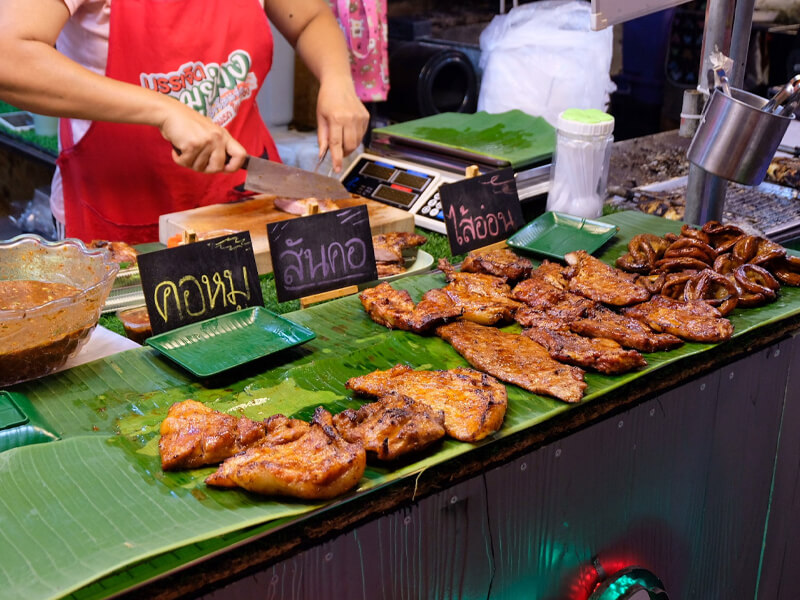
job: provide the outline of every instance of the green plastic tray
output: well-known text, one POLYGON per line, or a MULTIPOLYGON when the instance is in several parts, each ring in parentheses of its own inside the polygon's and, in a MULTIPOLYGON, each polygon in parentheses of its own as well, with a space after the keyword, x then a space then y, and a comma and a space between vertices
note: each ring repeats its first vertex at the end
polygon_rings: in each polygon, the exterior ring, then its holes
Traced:
POLYGON ((36 410, 24 394, 8 392, 0 390, 0 452, 21 446, 59 440, 58 436, 36 410))
POLYGON ((618 232, 618 227, 610 224, 556 212, 546 212, 520 230, 508 239, 507 244, 513 248, 563 260, 565 255, 573 251, 582 250, 592 253, 600 248, 618 232))
POLYGON ((252 307, 178 328, 149 338, 145 342, 167 357, 198 377, 208 377, 290 347, 305 343, 315 337, 314 332, 262 307, 252 307))

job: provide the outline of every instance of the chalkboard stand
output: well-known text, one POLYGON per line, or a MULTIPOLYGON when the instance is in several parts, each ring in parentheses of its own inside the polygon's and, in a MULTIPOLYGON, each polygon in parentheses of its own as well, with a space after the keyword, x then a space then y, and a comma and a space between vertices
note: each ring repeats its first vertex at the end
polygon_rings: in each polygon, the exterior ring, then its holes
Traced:
POLYGON ((481 174, 478 165, 473 165, 466 166, 465 171, 465 178, 471 178, 479 176, 481 174))
POLYGON ((503 241, 496 242, 476 249, 471 252, 475 254, 480 254, 489 252, 493 250, 499 249, 503 249, 507 247, 507 243, 506 240, 501 240, 503 241))
POLYGON ((329 291, 300 298, 300 302, 301 308, 306 308, 314 304, 324 301, 350 295, 358 292, 358 286, 353 285, 329 291))

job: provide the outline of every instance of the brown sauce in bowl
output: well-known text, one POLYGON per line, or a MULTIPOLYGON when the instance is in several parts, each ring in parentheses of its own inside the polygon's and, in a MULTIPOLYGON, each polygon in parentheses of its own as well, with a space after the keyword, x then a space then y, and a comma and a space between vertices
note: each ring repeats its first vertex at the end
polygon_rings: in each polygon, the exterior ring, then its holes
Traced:
POLYGON ((144 344, 145 340, 153 335, 148 310, 144 307, 135 308, 118 312, 117 315, 121 321, 128 338, 140 344, 144 344))
POLYGON ((74 286, 61 283, 56 283, 28 280, 6 280, 0 282, 0 310, 28 310, 54 300, 77 295, 82 291, 74 286))
MULTIPOLYGON (((76 323, 74 327, 65 331, 59 328, 53 329, 49 319, 25 318, 25 336, 15 335, 10 342, 4 341, 0 348, 0 387, 19 381, 23 381, 49 373, 63 365, 71 353, 76 350, 94 327, 94 323, 89 325, 76 323)), ((0 310, 13 310, 21 313, 58 299, 78 296, 83 291, 78 288, 67 284, 27 280, 1 280, 0 285, 0 310)), ((0 338, 2 340, 6 324, 0 319, 0 338)))

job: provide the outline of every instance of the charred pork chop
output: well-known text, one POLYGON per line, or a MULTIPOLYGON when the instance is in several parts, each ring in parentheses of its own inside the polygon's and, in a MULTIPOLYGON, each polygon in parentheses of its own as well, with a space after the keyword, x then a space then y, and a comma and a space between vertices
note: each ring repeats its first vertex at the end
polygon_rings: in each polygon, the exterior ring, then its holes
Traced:
POLYGON ((386 232, 388 233, 377 234, 372 236, 375 257, 376 261, 402 263, 404 259, 403 253, 405 249, 417 247, 427 242, 426 236, 411 232, 386 232))
POLYGON ((728 319, 721 317, 721 313, 714 307, 701 300, 695 300, 683 302, 659 295, 654 297, 649 301, 624 310, 624 314, 642 322, 654 330, 674 335, 687 341, 705 343, 714 343, 726 341, 731 338, 734 328, 728 319))
POLYGON ((650 292, 642 286, 637 286, 631 276, 603 262, 584 251, 580 251, 570 253, 565 257, 571 268, 567 270, 566 275, 569 280, 568 290, 572 292, 602 303, 618 307, 627 306, 648 300, 650 296, 650 292))
POLYGON ((267 435, 267 424, 244 417, 238 417, 210 409, 205 405, 194 400, 186 400, 172 405, 160 428, 159 450, 163 470, 191 469, 218 463, 252 445, 264 440, 267 435))
POLYGON ((497 431, 502 424, 507 406, 507 397, 505 387, 493 377, 469 368, 458 368, 450 370, 416 371, 406 365, 398 365, 388 370, 375 372, 348 380, 345 386, 359 394, 374 397, 380 397, 392 392, 410 397, 414 400, 444 413, 444 425, 448 435, 462 441, 477 441, 497 431))
POLYGON ((458 306, 441 290, 431 290, 425 294, 419 304, 415 305, 408 291, 395 289, 388 282, 383 282, 360 293, 359 297, 364 308, 373 321, 390 329, 398 329, 420 333, 425 331, 449 318, 454 318, 462 315, 462 308, 458 306))
POLYGON ((440 259, 438 264, 440 269, 445 273, 448 283, 443 289, 453 302, 463 310, 462 318, 482 324, 491 325, 503 321, 509 321, 513 319, 513 313, 522 305, 511 298, 511 290, 504 278, 497 277, 481 273, 474 273, 456 272, 452 265, 445 259, 440 259))
POLYGON ((515 320, 524 326, 526 315, 543 312, 561 319, 576 319, 584 316, 596 303, 584 297, 558 288, 549 283, 547 279, 535 277, 520 282, 512 291, 512 297, 526 304, 515 313, 515 320))
POLYGON ((424 449, 443 437, 445 433, 443 411, 435 411, 426 404, 416 401, 409 397, 392 392, 382 397, 377 401, 363 406, 356 410, 348 409, 334 416, 333 421, 335 426, 344 439, 350 442, 362 444, 367 452, 382 461, 394 460, 404 455, 424 449))
POLYGON ((628 348, 632 348, 641 352, 649 352, 666 351, 680 346, 684 343, 679 337, 666 333, 658 333, 646 325, 629 316, 619 314, 603 306, 598 305, 589 310, 585 318, 569 321, 569 326, 572 331, 584 336, 606 338, 611 339, 628 348))
POLYGON ((479 252, 474 251, 469 253, 461 266, 461 272, 483 273, 503 278, 509 281, 517 281, 529 277, 533 267, 529 259, 518 256, 509 249, 503 248, 489 251, 479 252))
POLYGON ((474 367, 502 380, 519 386, 534 393, 552 396, 567 402, 579 402, 587 385, 583 380, 584 371, 579 368, 562 364, 552 359, 544 347, 528 338, 517 334, 503 332, 496 328, 483 326, 467 321, 460 321, 437 327, 436 334, 447 341, 474 367))
POLYGON ((316 411, 307 432, 296 439, 279 444, 260 444, 230 458, 221 464, 217 470, 205 480, 208 485, 227 488, 239 487, 255 493, 272 496, 287 496, 308 499, 329 499, 348 491, 357 485, 366 468, 366 454, 361 444, 348 442, 341 437, 333 425, 331 414, 320 407, 316 411))
POLYGON ((581 336, 570 331, 568 324, 563 320, 543 315, 536 317, 530 314, 522 334, 545 347, 553 359, 569 364, 594 370, 606 374, 621 374, 647 365, 646 361, 638 351, 624 349, 619 343, 607 338, 590 338, 581 336))

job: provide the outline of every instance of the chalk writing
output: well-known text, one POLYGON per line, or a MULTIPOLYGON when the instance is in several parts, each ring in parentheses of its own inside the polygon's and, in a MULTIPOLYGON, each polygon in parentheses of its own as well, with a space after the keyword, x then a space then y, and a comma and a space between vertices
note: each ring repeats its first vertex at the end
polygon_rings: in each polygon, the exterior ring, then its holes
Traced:
POLYGON ((302 247, 304 239, 286 239, 287 246, 298 248, 294 250, 286 250, 280 254, 279 259, 283 267, 284 281, 287 290, 295 291, 302 290, 314 285, 320 278, 328 280, 344 278, 366 265, 368 255, 367 248, 363 240, 356 238, 352 238, 344 243, 333 242, 328 245, 321 244, 310 248, 302 247))
POLYGON ((267 230, 272 257, 278 300, 283 301, 376 279, 377 275, 367 209, 364 205, 268 224, 267 230))
POLYGON ((154 303, 157 313, 166 324, 170 324, 170 314, 183 321, 185 314, 196 319, 206 318, 212 314, 219 314, 216 309, 220 306, 229 310, 239 310, 248 305, 251 295, 247 267, 242 267, 241 280, 236 280, 232 271, 228 269, 213 273, 210 277, 206 274, 197 277, 193 275, 183 276, 177 283, 169 280, 163 281, 156 285, 153 295, 154 303))
POLYGON ((480 176, 441 186, 440 191, 448 236, 452 252, 458 254, 505 239, 515 232, 524 224, 514 176, 511 167, 480 176))
POLYGON ((446 216, 456 224, 455 231, 457 242, 462 245, 475 241, 491 243, 487 240, 493 240, 499 237, 506 237, 518 229, 510 209, 487 214, 485 205, 481 204, 477 215, 471 215, 470 210, 459 206, 459 212, 457 216, 454 205, 450 205, 446 216))
POLYGON ((154 334, 159 334, 177 327, 218 316, 248 307, 264 305, 250 235, 247 231, 184 245, 160 251, 140 255, 139 266, 145 298, 154 334))

